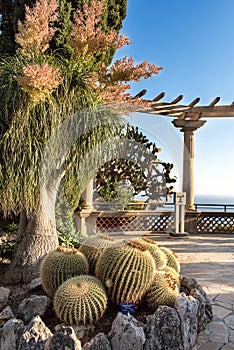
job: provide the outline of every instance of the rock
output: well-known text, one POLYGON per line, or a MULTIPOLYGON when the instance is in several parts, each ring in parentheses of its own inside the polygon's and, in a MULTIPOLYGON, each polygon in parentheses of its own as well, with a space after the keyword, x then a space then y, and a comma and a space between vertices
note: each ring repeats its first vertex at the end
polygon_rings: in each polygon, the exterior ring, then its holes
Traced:
POLYGON ((153 315, 147 316, 147 322, 145 327, 145 331, 146 341, 144 345, 144 350, 184 350, 183 346, 183 342, 181 334, 181 322, 177 311, 173 308, 166 306, 159 306, 153 315))
POLYGON ((42 290, 42 283, 41 278, 37 278, 33 280, 27 285, 27 288, 30 293, 31 292, 37 292, 42 290))
POLYGON ((15 317, 12 310, 10 306, 8 306, 4 308, 0 314, 0 325, 2 325, 8 321, 9 320, 15 317))
POLYGON ((89 335, 89 333, 94 331, 95 330, 95 326, 93 325, 85 325, 87 326, 81 325, 72 325, 71 327, 74 329, 76 336, 78 339, 82 339, 84 336, 89 335))
POLYGON ((0 348, 3 350, 18 350, 18 346, 20 338, 24 330, 24 324, 22 320, 19 320, 15 318, 12 318, 5 323, 2 329, 2 334, 0 344, 0 348))
POLYGON ((50 305, 50 299, 46 296, 32 296, 32 297, 24 299, 19 306, 18 311, 18 316, 26 323, 24 324, 28 324, 33 317, 37 315, 41 316, 45 314, 45 313, 48 309, 50 305))
POLYGON ((195 298, 198 302, 198 310, 197 314, 198 324, 198 333, 205 329, 207 324, 212 318, 213 317, 211 304, 209 302, 208 298, 204 297, 200 292, 198 289, 192 289, 190 293, 191 296, 195 298))
POLYGON ((10 293, 11 292, 10 289, 4 287, 0 287, 0 311, 2 311, 7 304, 10 293))
POLYGON ((112 348, 109 340, 105 334, 103 333, 98 333, 91 341, 87 343, 83 346, 83 350, 112 350, 112 348))
POLYGON ((25 327, 22 335, 19 342, 19 346, 16 350, 44 350, 44 346, 46 341, 49 337, 53 337, 51 332, 45 325, 42 321, 40 317, 41 316, 35 316, 31 321, 28 326, 25 327))
POLYGON ((78 340, 72 327, 59 325, 54 329, 56 330, 53 336, 48 339, 45 344, 45 350, 57 350, 61 349, 72 350, 80 350, 82 349, 80 340, 78 340))
POLYGON ((145 336, 143 328, 137 320, 133 316, 129 315, 125 315, 119 312, 113 322, 111 330, 108 335, 111 345, 112 349, 117 350, 142 350, 143 346, 145 342, 145 336))
POLYGON ((194 345, 196 341, 198 330, 198 322, 197 318, 198 306, 199 302, 197 300, 190 296, 186 297, 185 293, 181 293, 177 298, 176 304, 175 307, 180 317, 181 323, 181 331, 183 343, 184 350, 190 350, 194 345))

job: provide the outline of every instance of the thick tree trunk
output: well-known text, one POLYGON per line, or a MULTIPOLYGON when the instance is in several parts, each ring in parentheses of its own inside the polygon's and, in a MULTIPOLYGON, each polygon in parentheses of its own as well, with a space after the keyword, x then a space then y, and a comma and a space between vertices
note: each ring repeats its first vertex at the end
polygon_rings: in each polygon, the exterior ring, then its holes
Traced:
POLYGON ((53 199, 50 204, 50 211, 48 216, 48 206, 46 209, 44 203, 40 203, 37 211, 28 220, 25 213, 23 211, 21 214, 19 229, 15 250, 14 258, 12 262, 9 266, 9 268, 3 279, 3 284, 16 284, 21 282, 28 283, 33 279, 39 277, 39 269, 42 258, 51 250, 55 249, 58 245, 58 241, 55 223, 55 204, 53 199))

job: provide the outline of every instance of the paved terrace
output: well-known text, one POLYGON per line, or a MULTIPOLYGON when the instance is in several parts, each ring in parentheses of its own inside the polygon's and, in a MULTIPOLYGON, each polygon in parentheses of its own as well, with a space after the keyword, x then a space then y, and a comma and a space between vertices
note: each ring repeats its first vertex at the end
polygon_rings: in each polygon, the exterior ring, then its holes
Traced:
POLYGON ((213 312, 214 316, 212 322, 208 324, 207 328, 199 336, 193 350, 234 350, 234 234, 202 234, 192 235, 188 238, 169 238, 164 234, 154 234, 151 238, 160 244, 172 249, 177 255, 181 263, 181 275, 195 278, 201 284, 208 295, 212 303, 213 312))

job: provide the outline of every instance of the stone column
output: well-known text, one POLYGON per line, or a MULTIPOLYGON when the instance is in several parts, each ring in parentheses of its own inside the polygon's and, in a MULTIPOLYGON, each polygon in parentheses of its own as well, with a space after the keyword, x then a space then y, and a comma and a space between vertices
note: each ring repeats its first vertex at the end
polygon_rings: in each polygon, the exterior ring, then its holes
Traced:
POLYGON ((82 206, 82 210, 87 210, 89 211, 93 209, 93 179, 92 179, 88 182, 84 195, 84 201, 85 201, 83 205, 82 206))
POLYGON ((186 120, 180 119, 176 119, 172 122, 175 127, 181 128, 181 130, 184 134, 184 143, 183 166, 183 187, 182 192, 186 192, 187 204, 187 211, 195 211, 194 202, 194 131, 203 126, 206 121, 200 120, 192 120, 190 119, 186 120))

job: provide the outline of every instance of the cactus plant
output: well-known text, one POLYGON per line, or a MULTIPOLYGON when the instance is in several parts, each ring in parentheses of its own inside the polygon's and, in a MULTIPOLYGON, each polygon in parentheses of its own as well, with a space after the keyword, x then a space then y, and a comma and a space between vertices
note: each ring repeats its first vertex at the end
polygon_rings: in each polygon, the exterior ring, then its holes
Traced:
POLYGON ((114 244, 110 247, 105 249, 97 263, 96 270, 96 275, 103 283, 107 288, 107 293, 112 303, 119 304, 122 302, 133 302, 138 303, 149 288, 153 280, 156 269, 154 260, 146 246, 136 241, 125 241, 114 244))
POLYGON ((175 305, 176 299, 179 294, 179 289, 177 280, 170 271, 166 271, 158 270, 155 275, 153 282, 150 287, 150 288, 146 294, 146 301, 149 307, 153 310, 154 310, 160 305, 165 305, 173 307, 175 305))
POLYGON ((111 246, 114 241, 114 239, 110 237, 103 235, 95 235, 87 238, 82 242, 79 248, 79 251, 85 255, 88 261, 89 265, 89 273, 94 275, 97 261, 105 248, 111 246))
POLYGON ((163 269, 167 264, 167 258, 166 256, 161 249, 160 250, 156 242, 146 237, 142 237, 138 239, 137 240, 137 241, 147 246, 147 247, 149 251, 153 257, 155 261, 156 267, 156 269, 163 269))
POLYGON ((60 246, 55 250, 48 253, 43 260, 40 269, 40 275, 42 282, 43 288, 49 297, 53 298, 54 295, 60 284, 69 278, 74 276, 79 275, 87 274, 89 269, 87 260, 85 256, 75 248, 60 246))
POLYGON ((180 271, 180 264, 178 259, 174 252, 170 249, 165 247, 161 247, 160 245, 160 250, 166 255, 167 259, 167 265, 173 268, 179 273, 180 271))
POLYGON ((87 275, 83 275, 71 278, 64 282, 58 289, 55 295, 54 300, 54 306, 55 312, 59 319, 68 324, 91 324, 101 318, 105 311, 107 306, 107 295, 104 287, 100 280, 99 280, 93 276, 87 275))

